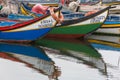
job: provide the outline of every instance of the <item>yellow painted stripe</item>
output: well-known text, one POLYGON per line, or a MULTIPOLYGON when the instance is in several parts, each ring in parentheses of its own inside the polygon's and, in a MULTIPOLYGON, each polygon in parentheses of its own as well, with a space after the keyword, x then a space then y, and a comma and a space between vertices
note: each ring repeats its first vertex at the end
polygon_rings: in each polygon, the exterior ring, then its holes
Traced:
POLYGON ((52 4, 43 4, 41 5, 47 6, 58 7, 60 5, 55 3, 54 3, 52 4))
POLYGON ((37 17, 39 16, 37 16, 33 13, 28 11, 21 5, 20 9, 22 13, 22 14, 27 15, 29 15, 35 18, 37 17))
POLYGON ((110 27, 111 28, 114 27, 112 28, 116 27, 120 27, 120 24, 108 24, 110 25, 103 24, 102 27, 105 28, 103 27, 108 28, 110 27))
MULTIPOLYGON (((58 7, 60 5, 57 3, 42 3, 44 4, 40 3, 45 6, 58 7)), ((32 3, 33 4, 28 3, 28 6, 32 7, 36 4, 32 3)))
POLYGON ((112 42, 103 41, 101 40, 89 39, 88 41, 92 43, 102 44, 112 46, 118 48, 120 48, 120 44, 112 42))
POLYGON ((103 4, 105 3, 102 4, 109 6, 112 5, 119 5, 120 3, 120 2, 112 2, 110 3, 103 4))
POLYGON ((28 15, 28 11, 27 13, 26 11, 21 5, 20 9, 22 13, 22 14, 27 15, 28 15))

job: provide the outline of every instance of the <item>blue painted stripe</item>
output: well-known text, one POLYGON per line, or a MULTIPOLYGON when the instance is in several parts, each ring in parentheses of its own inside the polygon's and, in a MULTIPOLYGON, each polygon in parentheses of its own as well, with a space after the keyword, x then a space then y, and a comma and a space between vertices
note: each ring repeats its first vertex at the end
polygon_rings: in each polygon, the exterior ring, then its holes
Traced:
POLYGON ((16 22, 4 21, 0 21, 0 27, 9 26, 16 24, 16 22))
POLYGON ((0 39, 9 40, 36 40, 38 38, 42 37, 49 32, 52 28, 44 28, 36 30, 31 30, 16 32, 0 32, 0 39))
POLYGON ((105 21, 104 25, 105 24, 120 24, 120 21, 105 21))
POLYGON ((120 48, 118 48, 106 45, 98 44, 92 43, 91 45, 96 48, 98 49, 109 50, 116 51, 120 51, 120 48))

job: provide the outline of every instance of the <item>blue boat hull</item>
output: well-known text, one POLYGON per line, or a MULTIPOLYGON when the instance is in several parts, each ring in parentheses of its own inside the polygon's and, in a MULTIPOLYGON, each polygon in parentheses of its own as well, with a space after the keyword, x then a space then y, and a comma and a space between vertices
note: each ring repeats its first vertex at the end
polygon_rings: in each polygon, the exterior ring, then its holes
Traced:
POLYGON ((17 41, 15 40, 21 41, 19 40, 25 41, 23 40, 27 41, 26 40, 30 41, 35 40, 43 36, 49 32, 52 28, 41 28, 43 29, 29 30, 24 31, 10 32, 0 32, 0 40, 11 40, 15 41, 13 40, 17 41), (31 35, 32 35, 32 36, 31 37, 31 35))

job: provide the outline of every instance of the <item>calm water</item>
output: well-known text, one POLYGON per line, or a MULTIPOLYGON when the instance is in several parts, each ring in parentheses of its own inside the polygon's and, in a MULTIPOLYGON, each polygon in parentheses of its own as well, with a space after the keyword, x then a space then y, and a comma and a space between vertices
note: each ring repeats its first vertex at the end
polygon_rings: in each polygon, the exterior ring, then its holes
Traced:
POLYGON ((38 41, 33 45, 12 44, 8 43, 0 43, 0 80, 55 80, 104 80, 120 80, 120 76, 119 78, 120 72, 120 47, 119 40, 120 42, 120 37, 107 36, 91 35, 90 37, 85 40, 72 40, 48 39, 42 39, 38 41))

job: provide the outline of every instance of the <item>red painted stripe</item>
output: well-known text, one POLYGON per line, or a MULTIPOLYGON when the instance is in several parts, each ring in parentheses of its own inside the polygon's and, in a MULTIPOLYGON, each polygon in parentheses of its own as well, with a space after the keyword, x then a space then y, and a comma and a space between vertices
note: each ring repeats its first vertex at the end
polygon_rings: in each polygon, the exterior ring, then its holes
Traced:
POLYGON ((16 25, 8 26, 0 27, 0 31, 4 31, 14 29, 23 27, 27 25, 29 25, 41 20, 42 19, 50 15, 45 15, 31 20, 30 20, 19 23, 15 24, 16 25))

